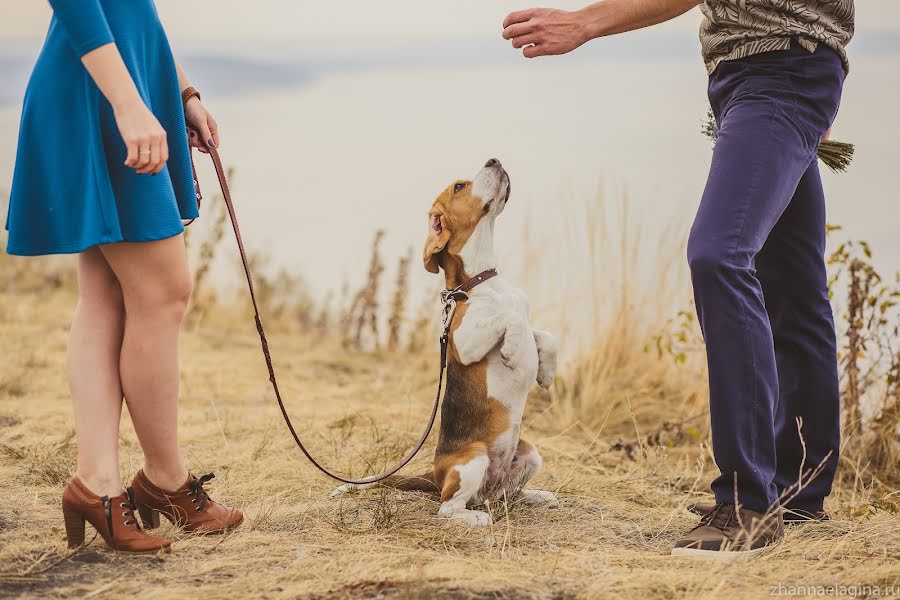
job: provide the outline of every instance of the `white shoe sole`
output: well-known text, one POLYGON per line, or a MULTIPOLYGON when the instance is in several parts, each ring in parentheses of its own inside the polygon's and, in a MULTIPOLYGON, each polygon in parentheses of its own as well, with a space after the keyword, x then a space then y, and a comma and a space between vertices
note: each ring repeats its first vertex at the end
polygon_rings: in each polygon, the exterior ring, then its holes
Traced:
POLYGON ((691 548, 673 548, 670 555, 684 558, 722 563, 732 563, 752 560, 759 557, 768 547, 758 548, 759 549, 734 551, 724 550, 706 550, 691 548))

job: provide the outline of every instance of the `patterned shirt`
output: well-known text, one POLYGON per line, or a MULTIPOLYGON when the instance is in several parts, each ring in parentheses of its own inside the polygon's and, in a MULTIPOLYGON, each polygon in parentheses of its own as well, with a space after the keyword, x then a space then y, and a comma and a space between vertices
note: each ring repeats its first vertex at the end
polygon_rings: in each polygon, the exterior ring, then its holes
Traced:
POLYGON ((820 42, 840 54, 846 72, 850 70, 845 47, 854 34, 854 0, 703 0, 700 6, 704 17, 700 32, 701 49, 708 72, 712 73, 720 62, 775 50, 789 50, 792 38, 809 52, 814 52, 820 42))

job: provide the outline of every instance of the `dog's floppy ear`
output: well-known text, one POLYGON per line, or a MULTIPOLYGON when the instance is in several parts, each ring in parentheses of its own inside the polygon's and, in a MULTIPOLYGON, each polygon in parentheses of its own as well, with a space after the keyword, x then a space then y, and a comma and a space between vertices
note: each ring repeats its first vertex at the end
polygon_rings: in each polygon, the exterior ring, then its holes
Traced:
POLYGON ((427 271, 435 274, 439 273, 439 265, 438 254, 446 247, 451 235, 447 220, 443 215, 436 213, 429 214, 429 233, 426 239, 423 257, 424 266, 427 271))

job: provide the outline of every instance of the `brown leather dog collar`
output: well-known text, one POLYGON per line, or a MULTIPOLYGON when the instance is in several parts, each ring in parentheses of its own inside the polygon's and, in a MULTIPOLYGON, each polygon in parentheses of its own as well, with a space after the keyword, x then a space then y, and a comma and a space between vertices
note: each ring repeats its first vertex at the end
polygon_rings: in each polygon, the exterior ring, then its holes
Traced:
POLYGON ((441 294, 441 301, 445 304, 450 300, 461 301, 465 301, 469 298, 468 293, 477 286, 486 281, 498 275, 497 270, 493 268, 484 271, 467 280, 460 285, 453 289, 445 289, 441 294))

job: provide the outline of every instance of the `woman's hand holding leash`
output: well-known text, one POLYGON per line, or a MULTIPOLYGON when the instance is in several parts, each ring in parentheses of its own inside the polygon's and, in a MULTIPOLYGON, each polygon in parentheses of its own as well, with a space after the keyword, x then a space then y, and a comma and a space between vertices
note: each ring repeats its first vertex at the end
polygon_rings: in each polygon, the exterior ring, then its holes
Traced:
MULTIPOLYGON (((217 123, 210 113, 202 103, 199 94, 194 91, 188 97, 184 104, 185 117, 188 125, 189 142, 192 147, 199 149, 202 153, 208 153, 208 147, 218 148, 220 144, 217 123)), ((194 88, 188 88, 185 93, 194 88)))

